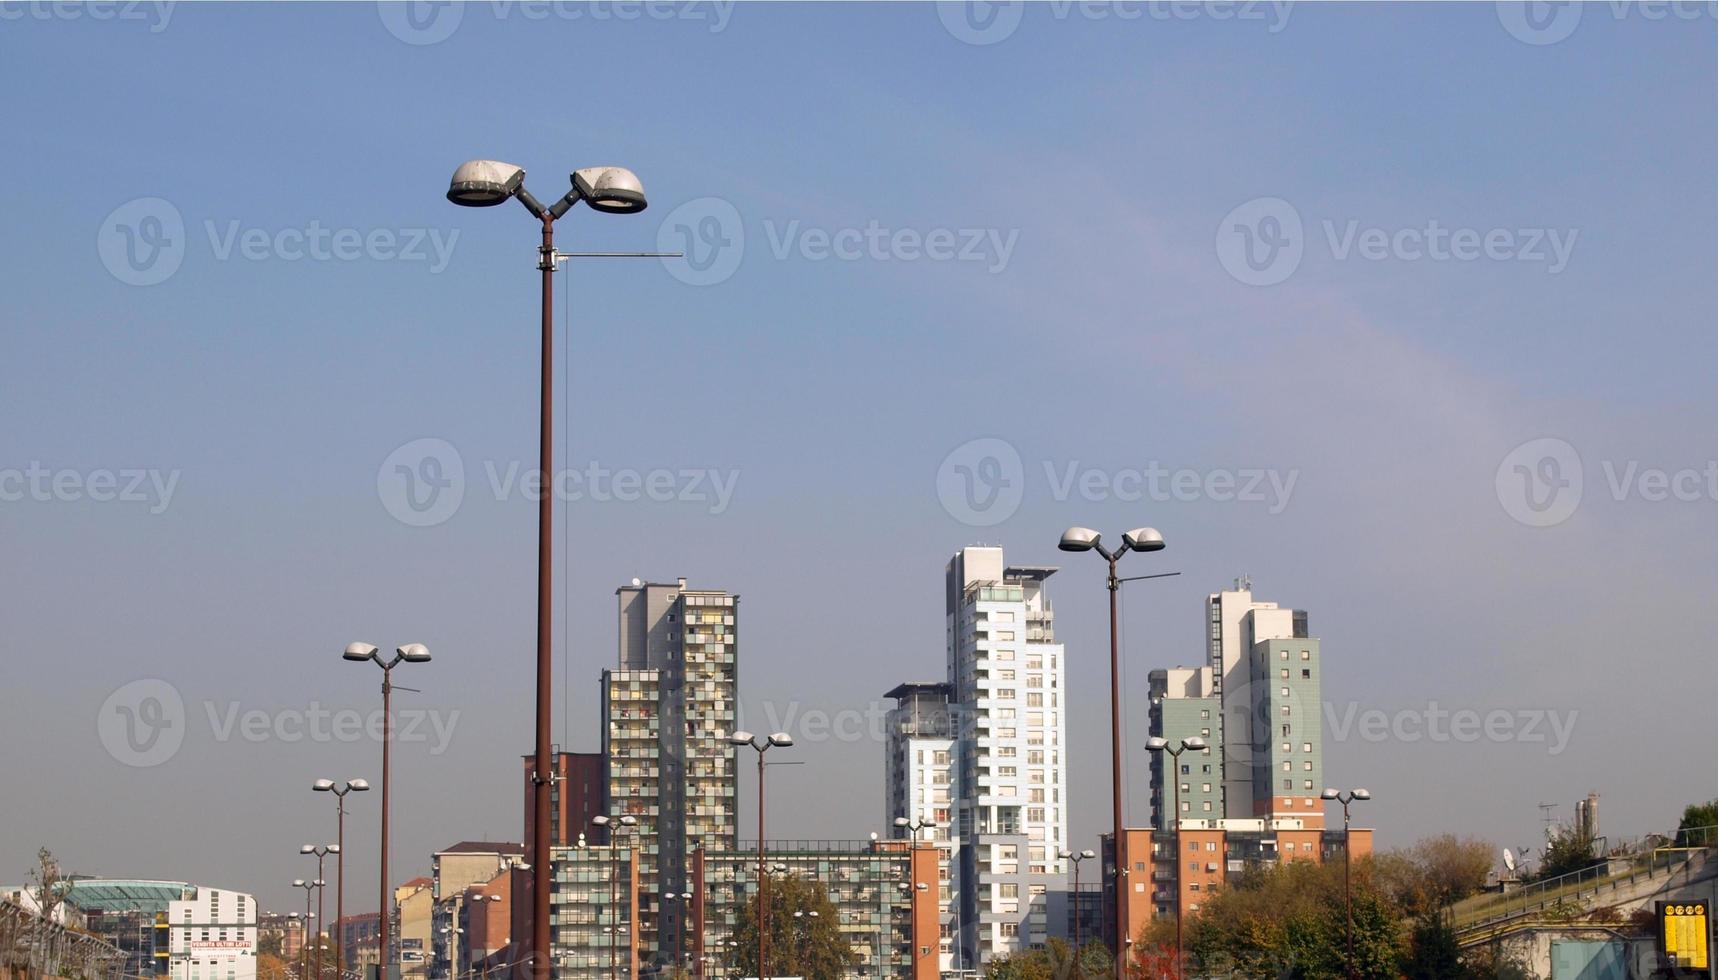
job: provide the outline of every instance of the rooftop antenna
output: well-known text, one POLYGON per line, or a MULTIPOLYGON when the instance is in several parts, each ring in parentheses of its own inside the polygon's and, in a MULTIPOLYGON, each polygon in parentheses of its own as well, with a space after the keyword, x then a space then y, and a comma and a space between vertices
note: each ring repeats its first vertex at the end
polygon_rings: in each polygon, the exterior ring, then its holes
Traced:
POLYGON ((1555 809, 1561 804, 1541 802, 1537 806, 1542 812, 1545 830, 1545 840, 1550 841, 1554 839, 1555 809))
POLYGON ((1509 848, 1505 847, 1502 853, 1503 864, 1508 872, 1513 873, 1515 872, 1517 864, 1515 856, 1509 848))

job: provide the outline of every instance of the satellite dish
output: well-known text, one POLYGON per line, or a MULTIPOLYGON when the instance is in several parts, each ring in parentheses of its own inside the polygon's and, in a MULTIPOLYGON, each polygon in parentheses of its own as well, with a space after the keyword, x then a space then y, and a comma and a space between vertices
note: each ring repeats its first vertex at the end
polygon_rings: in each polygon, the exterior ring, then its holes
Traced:
POLYGON ((1503 850, 1503 862, 1507 870, 1513 873, 1516 869, 1516 858, 1510 849, 1506 847, 1503 850))
POLYGON ((634 577, 631 581, 631 586, 638 587, 642 585, 641 579, 634 577))

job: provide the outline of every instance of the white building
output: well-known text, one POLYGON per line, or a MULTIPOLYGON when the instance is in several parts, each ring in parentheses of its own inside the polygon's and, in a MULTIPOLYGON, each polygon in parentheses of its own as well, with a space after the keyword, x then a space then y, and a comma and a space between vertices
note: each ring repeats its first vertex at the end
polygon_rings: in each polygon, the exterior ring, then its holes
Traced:
POLYGON ((887 792, 884 818, 894 837, 936 841, 939 851, 940 973, 955 969, 954 938, 960 924, 954 900, 958 889, 958 829, 952 821, 959 796, 959 766, 958 709, 949 703, 951 688, 947 683, 902 683, 885 694, 898 702, 887 716, 885 774, 887 792), (906 829, 894 826, 898 817, 912 822, 906 829), (925 822, 932 824, 914 831, 911 825, 925 822))
POLYGON ((974 968, 999 955, 1043 943, 1052 934, 1047 893, 1066 889, 1067 874, 1056 855, 1068 846, 1063 647, 1054 642, 1053 613, 1042 583, 1058 569, 1050 566, 1006 566, 1000 547, 967 547, 955 555, 946 566, 947 667, 952 698, 960 713, 955 837, 960 841, 959 871, 955 875, 963 968, 974 968))
POLYGON ((257 961, 257 911, 254 896, 233 891, 186 885, 180 899, 169 901, 167 911, 170 975, 175 980, 255 980, 257 961))

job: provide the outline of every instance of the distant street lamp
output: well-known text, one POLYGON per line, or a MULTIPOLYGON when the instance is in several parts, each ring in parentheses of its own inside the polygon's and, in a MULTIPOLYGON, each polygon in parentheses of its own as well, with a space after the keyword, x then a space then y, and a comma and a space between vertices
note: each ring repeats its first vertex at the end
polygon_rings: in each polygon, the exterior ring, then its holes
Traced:
POLYGON ((1122 756, 1118 635, 1118 591, 1122 582, 1179 575, 1175 572, 1120 578, 1116 576, 1117 561, 1129 551, 1153 552, 1165 549, 1164 539, 1158 531, 1146 526, 1124 533, 1122 545, 1112 553, 1101 544, 1099 532, 1084 527, 1073 527, 1064 532, 1059 542, 1059 550, 1070 552, 1096 551, 1108 564, 1107 587, 1109 594, 1110 638, 1110 710, 1112 753, 1113 846, 1115 851, 1115 969, 1118 980, 1126 980, 1125 952, 1129 938, 1123 916, 1123 901, 1125 868, 1121 859, 1124 836, 1122 785, 1122 756))
POLYGON ((1347 959, 1347 974, 1352 979, 1355 975, 1353 956, 1353 926, 1350 881, 1351 856, 1350 851, 1350 804, 1354 801, 1366 801, 1372 799, 1368 789, 1360 788, 1344 793, 1327 787, 1321 794, 1321 799, 1339 801, 1343 809, 1344 889, 1347 959))
MULTIPOLYGON (((647 207, 641 182, 633 172, 621 167, 590 167, 571 172, 571 189, 547 208, 524 187, 524 168, 493 160, 469 160, 454 171, 446 196, 454 204, 469 207, 491 207, 516 198, 542 225, 538 268, 541 272, 540 472, 545 481, 552 480, 553 374, 552 279, 558 257, 553 244, 553 224, 581 200, 595 211, 620 214, 638 213, 647 207)), ((540 980, 547 980, 551 971, 550 896, 552 887, 549 854, 551 827, 550 787, 552 776, 552 523, 553 493, 543 492, 538 503, 538 532, 535 757, 532 778, 532 832, 526 862, 541 871, 531 875, 531 973, 540 980)))
MULTIPOLYGON (((315 779, 312 789, 317 792, 327 792, 333 794, 337 801, 337 913, 336 930, 345 930, 343 901, 344 893, 344 837, 345 797, 348 793, 369 791, 368 781, 359 777, 340 785, 329 779, 315 779)), ((337 939, 337 948, 340 953, 340 970, 345 971, 348 957, 343 934, 337 939)))
POLYGON ((1080 864, 1083 860, 1095 858, 1094 851, 1087 849, 1076 853, 1069 850, 1060 851, 1059 858, 1072 864, 1074 877, 1073 889, 1074 919, 1074 950, 1077 959, 1081 943, 1080 898, 1079 880, 1080 864))
POLYGON ((1180 831, 1181 821, 1179 805, 1179 757, 1183 752, 1207 750, 1208 745, 1202 737, 1195 736, 1181 740, 1179 748, 1171 748, 1167 739, 1159 737, 1149 738, 1145 746, 1149 751, 1168 754, 1173 760, 1169 766, 1172 784, 1172 845, 1174 852, 1176 929, 1176 967, 1178 976, 1182 968, 1183 942, 1182 877, 1181 864, 1184 859, 1180 847, 1180 831))
POLYGON ((766 738, 759 738, 746 731, 734 731, 727 740, 734 746, 749 746, 757 752, 758 782, 758 891, 757 913, 758 980, 768 980, 766 969, 766 903, 767 877, 765 865, 765 755, 771 747, 788 747, 793 745, 793 738, 786 732, 773 733, 766 738))
POLYGON ((301 950, 301 977, 308 977, 310 970, 310 934, 312 929, 311 892, 324 884, 320 879, 314 880, 294 879, 292 883, 294 887, 303 889, 305 893, 305 911, 303 917, 305 927, 302 933, 301 950))
MULTIPOLYGON (((608 832, 610 897, 608 909, 613 930, 605 928, 604 932, 610 934, 610 970, 611 980, 617 976, 616 949, 615 938, 625 933, 625 928, 619 928, 620 921, 616 907, 618 903, 617 891, 618 863, 616 848, 616 835, 635 826, 637 822, 636 816, 628 814, 613 818, 600 814, 590 821, 595 826, 606 828, 608 832)), ((632 865, 632 855, 629 848, 629 880, 633 876, 630 872, 632 865)))
MULTIPOLYGON (((341 850, 340 845, 319 845, 305 844, 300 847, 300 854, 316 856, 318 862, 317 871, 317 920, 326 928, 324 913, 324 902, 325 890, 321 887, 324 876, 324 859, 329 854, 339 854, 341 850)), ((313 969, 316 980, 321 980, 323 964, 322 957, 323 942, 319 932, 313 969)))
POLYGON ((378 947, 379 951, 378 980, 391 980, 389 884, 388 880, 390 813, 389 800, 392 729, 391 706, 391 671, 402 662, 416 663, 429 662, 431 656, 426 646, 418 642, 397 648, 394 658, 384 661, 377 647, 369 643, 355 642, 345 648, 343 659, 356 662, 371 661, 382 669, 383 723, 381 811, 380 825, 378 947))

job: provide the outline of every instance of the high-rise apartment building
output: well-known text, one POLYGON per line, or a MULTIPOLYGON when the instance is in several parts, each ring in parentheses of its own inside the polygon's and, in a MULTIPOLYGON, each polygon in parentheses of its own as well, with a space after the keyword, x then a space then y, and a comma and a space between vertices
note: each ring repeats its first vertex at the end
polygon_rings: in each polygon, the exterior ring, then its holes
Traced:
POLYGON ((1310 829, 1323 828, 1321 678, 1319 641, 1309 636, 1306 613, 1254 599, 1248 580, 1206 598, 1208 648, 1206 666, 1152 671, 1150 675, 1150 732, 1175 744, 1194 734, 1207 739, 1211 748, 1173 760, 1160 754, 1151 759, 1153 826, 1164 830, 1175 827, 1165 816, 1179 789, 1180 820, 1296 819, 1310 829), (1172 764, 1179 788, 1168 782, 1172 764))
POLYGON ((718 590, 689 589, 684 578, 672 583, 635 582, 618 590, 618 666, 603 673, 603 759, 606 767, 604 811, 612 818, 630 814, 637 822, 629 830, 604 837, 601 842, 640 847, 638 937, 647 955, 681 949, 689 911, 680 896, 689 891, 688 854, 697 846, 730 851, 737 845, 737 754, 726 738, 735 726, 737 703, 737 596, 718 590))
POLYGON ((946 972, 957 968, 954 958, 954 941, 958 923, 954 902, 957 894, 956 873, 959 838, 953 819, 959 798, 960 740, 958 706, 950 704, 950 684, 918 682, 901 684, 885 694, 897 702, 885 718, 886 742, 885 774, 886 802, 884 825, 894 830, 894 837, 933 841, 937 847, 938 871, 939 971, 946 972), (916 830, 894 827, 896 818, 934 825, 916 830))
POLYGON ((961 718, 954 833, 959 841, 959 867, 954 876, 962 967, 975 967, 994 957, 1045 942, 1051 931, 1048 892, 1065 889, 1067 877, 1057 855, 1068 843, 1063 647, 1054 642, 1053 612, 1042 585, 1057 569, 1051 566, 1007 566, 998 547, 968 547, 955 554, 945 569, 948 684, 961 718))
POLYGON ((1209 748, 1196 752, 1185 752, 1177 759, 1165 753, 1150 753, 1152 826, 1167 828, 1167 811, 1178 802, 1181 818, 1215 819, 1224 816, 1222 770, 1223 716, 1220 698, 1214 692, 1214 673, 1211 667, 1191 668, 1156 669, 1149 673, 1150 709, 1150 732, 1176 746, 1189 737, 1205 738, 1209 748), (1179 782, 1178 794, 1168 779, 1172 767, 1179 782))

